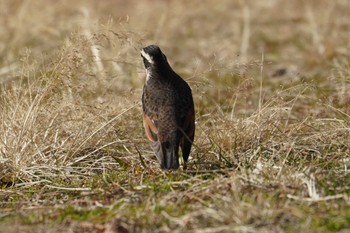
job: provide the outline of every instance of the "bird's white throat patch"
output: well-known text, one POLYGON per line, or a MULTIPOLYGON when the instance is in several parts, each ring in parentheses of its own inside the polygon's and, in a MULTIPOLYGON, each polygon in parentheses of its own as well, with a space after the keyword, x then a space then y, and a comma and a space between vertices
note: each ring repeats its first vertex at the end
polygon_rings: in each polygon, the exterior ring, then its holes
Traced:
POLYGON ((153 58, 147 53, 142 49, 141 51, 141 55, 146 59, 147 59, 148 62, 152 64, 154 64, 153 58))
POLYGON ((150 79, 151 75, 151 73, 149 69, 146 69, 146 82, 150 79))

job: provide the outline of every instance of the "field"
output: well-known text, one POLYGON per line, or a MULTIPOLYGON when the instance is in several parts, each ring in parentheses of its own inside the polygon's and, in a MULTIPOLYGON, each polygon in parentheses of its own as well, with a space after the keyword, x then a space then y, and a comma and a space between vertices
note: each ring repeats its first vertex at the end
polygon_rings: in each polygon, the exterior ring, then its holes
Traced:
POLYGON ((244 1, 178 0, 107 1, 0 0, 0 232, 8 233, 23 232, 83 232, 106 233, 149 232, 192 232, 203 233, 240 232, 244 233, 263 232, 350 232, 350 0, 297 0, 293 1, 273 0, 244 1), (187 169, 168 172, 161 170, 145 135, 142 124, 141 97, 145 76, 140 49, 150 44, 158 44, 167 56, 171 66, 191 85, 196 109, 196 136, 187 169))

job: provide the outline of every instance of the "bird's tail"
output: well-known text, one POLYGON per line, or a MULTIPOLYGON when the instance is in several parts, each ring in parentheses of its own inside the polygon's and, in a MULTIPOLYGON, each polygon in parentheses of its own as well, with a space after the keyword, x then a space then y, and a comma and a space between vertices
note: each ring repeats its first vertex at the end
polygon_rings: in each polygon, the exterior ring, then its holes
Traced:
POLYGON ((179 162, 178 153, 179 143, 175 142, 167 141, 163 142, 153 142, 152 145, 153 149, 155 152, 159 161, 161 169, 165 169, 167 170, 174 169, 174 170, 179 168, 179 162))

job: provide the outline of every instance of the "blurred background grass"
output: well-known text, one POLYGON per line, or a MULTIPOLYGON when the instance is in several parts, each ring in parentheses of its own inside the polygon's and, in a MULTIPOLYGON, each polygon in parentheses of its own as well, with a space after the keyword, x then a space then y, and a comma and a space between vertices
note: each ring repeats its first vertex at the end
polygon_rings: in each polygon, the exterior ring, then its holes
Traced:
POLYGON ((5 232, 85 232, 117 232, 118 226, 132 232, 306 232, 346 232, 350 226, 349 215, 349 159, 350 17, 350 4, 347 0, 293 1, 272 0, 260 1, 120 1, 45 1, 1 0, 0 5, 0 169, 2 226, 5 232), (196 110, 196 137, 188 172, 162 173, 144 135, 141 120, 140 98, 144 79, 144 71, 139 52, 141 48, 154 43, 160 46, 173 67, 192 87, 196 110), (19 228, 12 228, 14 222, 19 228))

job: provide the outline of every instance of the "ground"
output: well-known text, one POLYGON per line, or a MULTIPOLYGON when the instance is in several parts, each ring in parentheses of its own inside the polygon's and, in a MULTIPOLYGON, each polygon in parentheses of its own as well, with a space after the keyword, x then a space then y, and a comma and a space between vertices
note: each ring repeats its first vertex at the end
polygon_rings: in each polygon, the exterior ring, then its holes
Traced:
POLYGON ((0 232, 96 232, 100 233, 135 232, 350 232, 350 151, 349 147, 350 135, 350 2, 346 0, 303 0, 216 1, 152 0, 134 1, 2 0, 0 4, 0 163, 0 232), (192 89, 196 112, 196 136, 187 169, 169 172, 161 171, 143 130, 140 100, 145 74, 139 49, 150 44, 159 44, 174 70, 188 82, 192 89))

